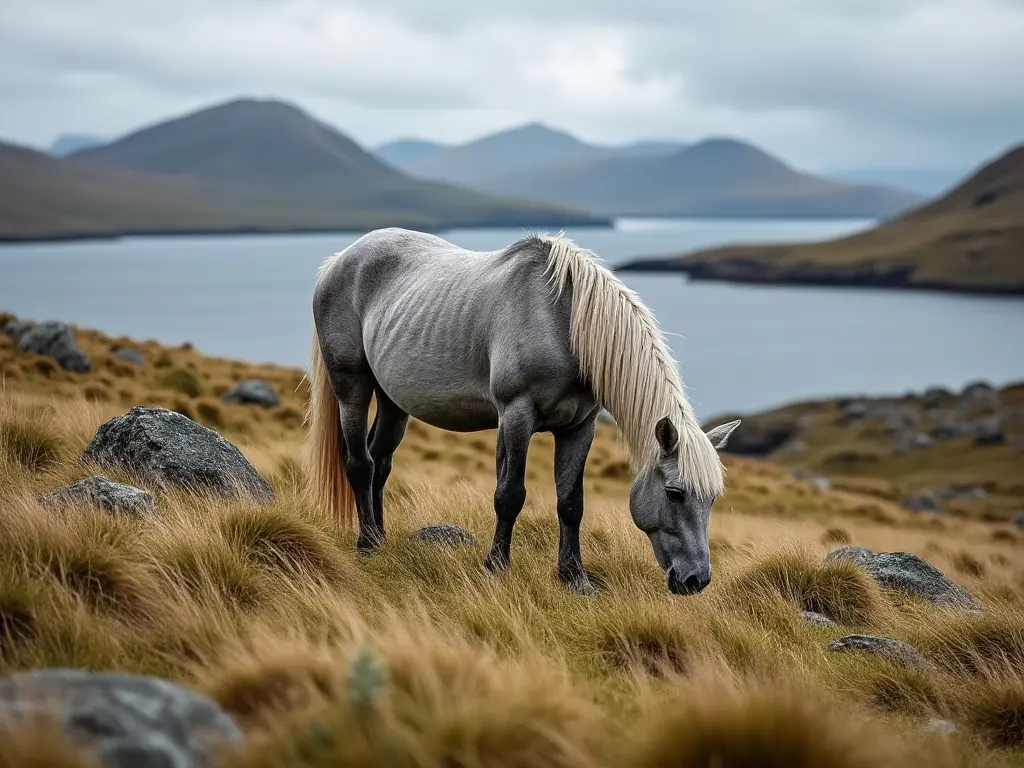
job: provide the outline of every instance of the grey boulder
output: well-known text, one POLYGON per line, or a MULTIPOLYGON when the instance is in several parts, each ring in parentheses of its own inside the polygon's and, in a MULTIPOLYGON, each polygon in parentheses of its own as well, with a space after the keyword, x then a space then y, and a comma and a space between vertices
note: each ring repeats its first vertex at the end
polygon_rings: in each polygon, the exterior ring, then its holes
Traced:
POLYGON ((476 538, 471 532, 459 526, 445 523, 439 523, 422 527, 413 533, 414 537, 425 543, 458 547, 470 547, 476 545, 476 538))
POLYGON ((273 407, 279 404, 279 398, 271 385, 261 379, 249 379, 237 383, 223 394, 221 398, 224 402, 236 404, 252 404, 267 407, 273 407))
POLYGON ((17 340, 32 327, 29 322, 15 318, 7 321, 4 326, 3 331, 6 335, 10 336, 17 340))
POLYGON ((113 353, 115 357, 125 362, 136 365, 141 365, 145 364, 146 360, 143 354, 138 350, 131 348, 123 348, 125 347, 116 349, 113 353))
POLYGON ((92 753, 101 765, 111 768, 208 768, 216 765, 220 754, 241 744, 243 736, 235 721, 213 700, 161 678, 75 669, 51 668, 18 673, 0 680, 0 716, 14 720, 53 716, 71 742, 92 753))
POLYGON ((55 490, 38 498, 40 503, 49 507, 74 506, 95 506, 115 515, 141 517, 154 513, 156 508, 152 494, 136 487, 116 482, 102 475, 95 475, 55 490))
POLYGON ((57 321, 46 321, 31 328, 20 336, 18 345, 21 350, 35 354, 47 356, 53 359, 64 369, 76 373, 86 373, 92 370, 91 360, 77 345, 73 334, 67 324, 57 321))
POLYGON ((801 617, 809 624, 820 626, 833 627, 837 627, 838 625, 836 621, 825 615, 820 613, 805 610, 801 612, 801 617))
POLYGON ((245 458, 238 449, 219 434, 176 412, 161 408, 136 406, 123 415, 112 419, 101 426, 83 453, 82 460, 96 464, 120 469, 161 487, 173 485, 192 492, 236 499, 247 497, 264 502, 273 502, 274 491, 245 458))
POLYGON ((827 647, 830 652, 861 652, 873 654, 893 663, 905 666, 916 666, 922 664, 923 659, 915 648, 907 643, 896 639, 886 637, 866 635, 848 635, 832 641, 827 647))
POLYGON ((912 553, 901 552, 875 553, 863 547, 834 550, 825 560, 848 559, 862 568, 883 588, 901 591, 925 598, 935 606, 956 607, 975 612, 981 612, 981 605, 970 593, 950 580, 935 567, 912 553))

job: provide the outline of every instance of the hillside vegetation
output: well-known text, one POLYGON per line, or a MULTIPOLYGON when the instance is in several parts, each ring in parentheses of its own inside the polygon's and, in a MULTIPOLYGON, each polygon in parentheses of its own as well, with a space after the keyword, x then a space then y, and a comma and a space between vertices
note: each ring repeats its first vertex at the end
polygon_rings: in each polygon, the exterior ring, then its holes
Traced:
MULTIPOLYGON (((582 555, 601 594, 589 599, 567 593, 554 574, 557 526, 553 505, 551 441, 538 435, 531 448, 528 504, 516 528, 512 570, 500 579, 480 568, 492 526, 494 433, 452 435, 412 421, 387 492, 388 545, 370 558, 356 557, 354 532, 341 532, 306 500, 301 418, 305 395, 300 371, 210 358, 188 347, 166 348, 76 328, 77 341, 93 362, 91 373, 69 373, 47 358, 21 352, 7 335, 0 342, 0 674, 45 666, 70 666, 158 674, 205 691, 235 716, 247 742, 226 764, 242 766, 722 766, 1007 766, 1024 764, 1024 538, 1011 527, 964 516, 928 520, 870 492, 821 489, 774 463, 727 456, 729 491, 716 505, 710 534, 716 581, 696 598, 672 597, 643 534, 634 528, 625 507, 630 478, 611 426, 602 423, 588 467, 582 555), (126 519, 87 509, 50 510, 36 496, 92 472, 77 459, 100 423, 138 403, 167 406, 220 429, 274 486, 276 502, 262 507, 165 492, 153 519, 126 519), (942 608, 884 589, 851 562, 823 559, 831 549, 850 542, 880 550, 917 552, 978 597, 983 614, 942 608), (868 654, 827 652, 828 642, 853 631, 908 640, 926 661, 912 666, 868 654), (259 377, 274 385, 282 401, 271 409, 223 403, 217 396, 237 380, 259 377), (410 536, 418 526, 441 521, 462 525, 477 537, 477 547, 445 549, 410 536), (804 609, 834 617, 842 627, 814 625, 800 617, 804 609), (128 364, 113 352, 124 345, 144 353, 142 365, 128 364)), ((86 765, 47 731, 0 729, 0 765, 86 765)))
POLYGON ((895 287, 1024 294, 1024 146, 1018 146, 987 164, 937 200, 869 230, 849 236, 816 243, 769 245, 732 245, 666 259, 648 259, 627 264, 623 269, 685 272, 693 279, 721 280, 741 282, 895 287))
POLYGON ((20 147, 0 143, 0 239, 12 240, 145 233, 326 230, 362 230, 385 226, 407 226, 424 229, 458 226, 555 226, 605 222, 588 214, 562 206, 499 197, 408 177, 360 148, 352 140, 295 107, 276 101, 237 100, 141 129, 108 144, 86 148, 61 159, 20 147))

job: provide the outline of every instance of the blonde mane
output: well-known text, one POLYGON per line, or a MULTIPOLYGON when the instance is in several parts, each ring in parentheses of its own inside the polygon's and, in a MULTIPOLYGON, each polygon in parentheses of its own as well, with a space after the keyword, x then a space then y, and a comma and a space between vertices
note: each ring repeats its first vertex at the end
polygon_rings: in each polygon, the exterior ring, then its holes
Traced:
POLYGON ((594 253, 580 248, 560 234, 538 238, 551 246, 547 265, 558 296, 570 282, 573 293, 571 319, 570 342, 583 376, 598 400, 614 417, 636 469, 641 472, 650 469, 659 459, 660 451, 655 435, 655 425, 664 416, 670 417, 679 435, 679 471, 682 482, 696 493, 712 498, 723 492, 724 470, 719 454, 702 429, 684 392, 675 361, 666 345, 654 316, 637 295, 601 264, 594 253))

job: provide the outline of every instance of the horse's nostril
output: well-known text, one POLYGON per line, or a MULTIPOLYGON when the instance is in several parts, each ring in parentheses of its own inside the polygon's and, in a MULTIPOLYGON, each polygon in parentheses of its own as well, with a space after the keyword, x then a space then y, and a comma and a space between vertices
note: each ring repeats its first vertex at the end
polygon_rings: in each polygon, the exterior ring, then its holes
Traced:
POLYGON ((692 574, 684 580, 683 585, 686 592, 691 593, 698 592, 703 586, 699 577, 695 574, 692 574))

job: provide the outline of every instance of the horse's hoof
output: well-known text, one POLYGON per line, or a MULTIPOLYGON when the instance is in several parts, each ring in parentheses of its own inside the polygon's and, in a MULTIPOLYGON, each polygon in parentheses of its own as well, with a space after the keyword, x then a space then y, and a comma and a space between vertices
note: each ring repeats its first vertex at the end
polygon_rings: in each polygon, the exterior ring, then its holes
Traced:
POLYGON ((488 555, 483 564, 485 569, 494 574, 501 574, 508 570, 510 564, 507 560, 493 555, 488 555))
POLYGON ((566 585, 569 591, 575 594, 582 596, 589 597, 598 595, 598 591, 586 577, 570 580, 566 585))

